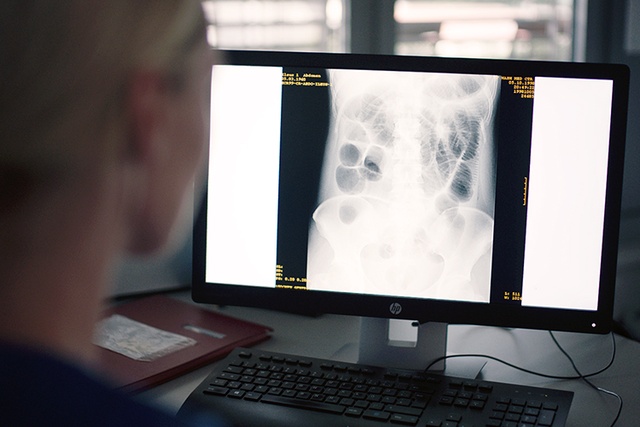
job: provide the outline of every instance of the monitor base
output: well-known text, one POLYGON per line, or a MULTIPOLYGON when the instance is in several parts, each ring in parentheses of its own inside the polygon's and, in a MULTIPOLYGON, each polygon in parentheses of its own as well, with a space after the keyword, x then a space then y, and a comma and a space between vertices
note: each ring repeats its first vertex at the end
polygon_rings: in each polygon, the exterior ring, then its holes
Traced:
MULTIPOLYGON (((361 342, 352 342, 345 345, 338 350, 330 357, 334 360, 349 363, 361 363, 374 366, 419 370, 423 370, 436 358, 446 354, 447 332, 448 325, 440 323, 430 323, 415 327, 411 321, 397 321, 391 322, 387 319, 361 318, 361 342), (405 337, 414 337, 413 341, 400 337, 397 328, 404 329, 405 337)), ((487 360, 480 358, 455 358, 449 363, 441 362, 432 367, 430 371, 443 372, 447 375, 472 379, 482 379, 482 372, 487 360)))
MULTIPOLYGON (((424 369, 433 361, 446 355, 447 335, 447 324, 434 322, 425 323, 416 327, 415 322, 404 320, 376 318, 368 318, 362 317, 361 324, 358 363, 396 368, 419 370, 424 369)), ((445 366, 445 361, 441 360, 431 367, 431 370, 444 372, 445 366)))

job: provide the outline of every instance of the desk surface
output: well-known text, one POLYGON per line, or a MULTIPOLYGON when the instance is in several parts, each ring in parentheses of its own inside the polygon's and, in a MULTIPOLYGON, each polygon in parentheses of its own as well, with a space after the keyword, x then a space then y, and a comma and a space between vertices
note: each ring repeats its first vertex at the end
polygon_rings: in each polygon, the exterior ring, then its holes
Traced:
MULTIPOLYGON (((339 354, 342 361, 351 362, 345 349, 355 346, 358 341, 360 322, 359 318, 335 315, 323 315, 319 317, 309 317, 260 309, 233 307, 222 307, 214 310, 227 315, 264 324, 274 328, 274 336, 269 340, 259 344, 254 348, 283 352, 295 355, 332 359, 339 354)), ((573 376, 574 372, 570 363, 553 342, 548 332, 485 327, 451 325, 449 329, 447 354, 485 354, 497 357, 530 370, 561 376, 573 376)), ((538 386, 573 391, 575 395, 566 427, 610 426, 618 409, 617 398, 596 391, 580 380, 551 380, 518 371, 493 361, 488 361, 482 370, 483 378, 487 380, 538 386)), ((616 426, 640 426, 640 343, 616 335, 617 352, 615 361, 609 370, 591 379, 595 385, 617 393, 623 397, 624 404, 621 416, 616 426)), ((555 333, 556 337, 563 347, 573 358, 578 368, 585 374, 597 371, 608 364, 612 353, 612 340, 610 335, 597 335, 566 333, 555 333)), ((193 390, 208 374, 215 365, 212 364, 144 392, 140 396, 175 413, 193 390)), ((457 364, 467 363, 463 359, 449 359, 447 368, 456 371, 457 364)), ((188 300, 189 295, 181 294, 177 298, 188 300)))

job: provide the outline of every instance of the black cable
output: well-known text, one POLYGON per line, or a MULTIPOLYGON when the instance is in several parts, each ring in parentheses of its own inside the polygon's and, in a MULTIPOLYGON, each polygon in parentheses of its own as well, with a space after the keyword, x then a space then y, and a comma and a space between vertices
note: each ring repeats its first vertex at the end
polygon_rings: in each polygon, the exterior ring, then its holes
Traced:
MULTIPOLYGON (((448 359, 467 357, 473 357, 490 359, 517 370, 530 374, 550 379, 565 380, 574 380, 596 376, 606 371, 614 363, 616 352, 616 342, 613 334, 611 334, 612 338, 612 355, 608 364, 603 368, 595 372, 580 376, 561 376, 541 373, 520 367, 493 356, 482 354, 466 354, 442 356, 434 360, 425 368, 425 372, 429 370, 434 365, 441 361, 448 359)), ((567 357, 567 355, 557 342, 556 343, 567 357)), ((552 338, 556 341, 550 330, 552 338)))
MULTIPOLYGON (((614 420, 610 426, 613 427, 616 423, 620 417, 623 405, 623 401, 621 396, 614 392, 596 386, 588 380, 586 376, 581 373, 575 364, 572 358, 564 349, 557 340, 552 331, 549 331, 549 333, 554 342, 563 354, 567 357, 576 373, 579 375, 579 378, 586 382, 588 385, 597 391, 613 396, 617 398, 619 402, 619 406, 618 411, 614 420)), ((612 359, 605 369, 599 372, 602 372, 610 367, 615 357, 616 348, 615 339, 615 335, 611 333, 613 345, 613 352, 612 359)), ((594 375, 590 374, 589 376, 594 375)))
MULTIPOLYGON (((500 363, 517 370, 530 374, 551 379, 564 380, 571 380, 582 379, 578 376, 559 376, 537 372, 520 367, 493 356, 481 354, 459 354, 457 355, 451 355, 443 356, 433 360, 427 367, 425 370, 425 372, 429 370, 432 366, 439 362, 443 360, 457 358, 473 358, 471 357, 489 359, 500 363)), ((592 376, 596 374, 590 374, 587 376, 592 376)))
POLYGON ((561 376, 546 374, 526 369, 510 363, 493 356, 480 354, 471 354, 449 355, 440 357, 435 359, 425 368, 425 372, 429 370, 432 366, 444 360, 449 359, 467 357, 473 357, 489 359, 500 363, 517 370, 530 374, 550 379, 565 380, 583 380, 591 387, 600 392, 611 395, 617 398, 619 402, 618 412, 610 427, 613 427, 619 418, 623 407, 623 401, 620 395, 608 390, 596 386, 589 381, 588 378, 601 374, 611 367, 615 359, 616 353, 616 344, 614 332, 611 333, 612 341, 612 355, 608 364, 603 368, 595 372, 584 375, 578 369, 570 355, 565 351, 556 339, 552 331, 548 331, 556 345, 560 350, 569 360, 578 376, 561 376))

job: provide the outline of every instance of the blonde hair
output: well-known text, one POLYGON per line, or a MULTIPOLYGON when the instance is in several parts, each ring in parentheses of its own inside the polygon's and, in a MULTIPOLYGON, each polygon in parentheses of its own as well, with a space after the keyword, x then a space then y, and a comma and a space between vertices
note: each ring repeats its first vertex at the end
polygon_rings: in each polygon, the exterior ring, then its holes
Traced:
POLYGON ((42 182, 49 182, 81 165, 86 156, 97 151, 106 155, 116 149, 112 126, 126 107, 123 95, 130 75, 135 69, 143 67, 159 69, 177 76, 183 71, 185 59, 198 43, 204 41, 206 28, 200 3, 193 0, 4 0, 0 6, 0 125, 0 213, 42 182))

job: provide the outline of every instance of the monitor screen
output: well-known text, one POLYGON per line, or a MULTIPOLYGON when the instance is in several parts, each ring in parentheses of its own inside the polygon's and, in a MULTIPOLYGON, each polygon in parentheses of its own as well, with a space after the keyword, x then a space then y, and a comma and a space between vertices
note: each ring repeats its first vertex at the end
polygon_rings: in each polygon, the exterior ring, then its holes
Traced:
POLYGON ((213 69, 210 148, 205 201, 200 206, 194 234, 193 297, 198 302, 261 307, 309 313, 333 313, 372 317, 602 333, 611 330, 627 105, 628 71, 624 66, 586 64, 341 54, 229 51, 213 69))

